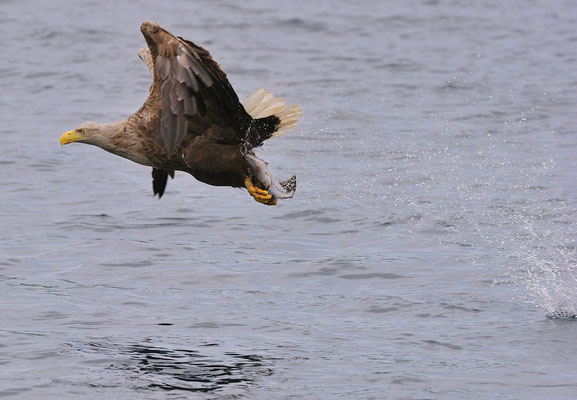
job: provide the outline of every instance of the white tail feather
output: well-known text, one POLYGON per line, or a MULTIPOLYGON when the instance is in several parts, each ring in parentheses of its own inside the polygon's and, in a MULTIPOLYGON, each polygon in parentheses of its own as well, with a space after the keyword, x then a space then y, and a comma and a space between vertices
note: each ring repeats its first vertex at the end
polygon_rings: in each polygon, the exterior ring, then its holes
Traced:
POLYGON ((271 137, 276 137, 280 136, 296 126, 299 118, 302 114, 301 109, 296 105, 287 106, 282 98, 274 98, 271 92, 267 92, 261 88, 252 93, 242 104, 246 111, 255 119, 263 118, 274 115, 280 119, 280 122, 276 132, 273 133, 271 137))

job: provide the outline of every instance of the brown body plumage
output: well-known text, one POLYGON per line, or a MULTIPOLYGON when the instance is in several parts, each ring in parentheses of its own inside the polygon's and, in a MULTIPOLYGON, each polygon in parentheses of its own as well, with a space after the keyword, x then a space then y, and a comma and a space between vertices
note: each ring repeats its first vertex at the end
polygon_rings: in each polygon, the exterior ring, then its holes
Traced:
POLYGON ((108 124, 86 123, 60 137, 62 145, 75 141, 93 144, 113 153, 144 165, 153 167, 153 191, 162 197, 169 176, 174 177, 174 171, 185 171, 204 183, 217 186, 246 187, 255 200, 265 204, 276 204, 276 198, 292 197, 295 186, 294 176, 290 181, 281 183, 284 191, 275 186, 266 168, 266 163, 256 157, 251 149, 261 145, 267 139, 293 127, 300 116, 300 109, 296 106, 285 106, 282 101, 261 90, 254 93, 245 103, 249 112, 242 105, 222 70, 205 49, 189 41, 174 36, 153 22, 144 22, 140 27, 150 50, 142 49, 139 54, 151 71, 153 79, 148 98, 140 109, 124 121, 108 124))

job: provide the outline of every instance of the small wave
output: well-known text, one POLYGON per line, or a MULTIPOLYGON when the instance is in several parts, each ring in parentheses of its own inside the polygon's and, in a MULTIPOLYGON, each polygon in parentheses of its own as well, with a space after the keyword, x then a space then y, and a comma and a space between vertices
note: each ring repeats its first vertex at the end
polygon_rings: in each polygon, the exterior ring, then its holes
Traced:
POLYGON ((318 21, 306 20, 299 18, 292 18, 290 19, 278 21, 278 25, 282 26, 294 28, 298 28, 308 32, 316 32, 325 31, 327 28, 325 23, 318 21))

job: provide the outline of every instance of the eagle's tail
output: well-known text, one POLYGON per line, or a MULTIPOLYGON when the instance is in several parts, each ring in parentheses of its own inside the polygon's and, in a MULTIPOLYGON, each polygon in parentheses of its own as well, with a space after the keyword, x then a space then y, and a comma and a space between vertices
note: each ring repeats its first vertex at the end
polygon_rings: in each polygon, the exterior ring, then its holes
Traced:
POLYGON ((296 105, 285 105, 283 98, 274 98, 271 92, 267 92, 262 89, 258 89, 253 93, 242 103, 245 109, 256 121, 257 126, 262 126, 263 129, 259 129, 261 135, 264 134, 263 140, 273 137, 278 137, 292 129, 297 123, 299 118, 302 114, 300 107, 296 105))

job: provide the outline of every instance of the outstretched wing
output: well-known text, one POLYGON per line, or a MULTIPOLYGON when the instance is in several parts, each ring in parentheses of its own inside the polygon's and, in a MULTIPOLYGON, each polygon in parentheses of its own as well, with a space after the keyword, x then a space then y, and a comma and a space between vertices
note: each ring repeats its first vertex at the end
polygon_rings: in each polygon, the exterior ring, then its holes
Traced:
POLYGON ((168 148, 170 152, 174 151, 187 134, 208 136, 214 141, 231 144, 246 141, 252 142, 250 135, 257 131, 252 129, 253 119, 245 110, 227 79, 226 75, 212 58, 208 51, 190 41, 174 36, 160 27, 156 23, 146 22, 140 27, 149 46, 154 65, 155 89, 159 91, 160 103, 160 113, 157 133, 159 144, 168 148))

